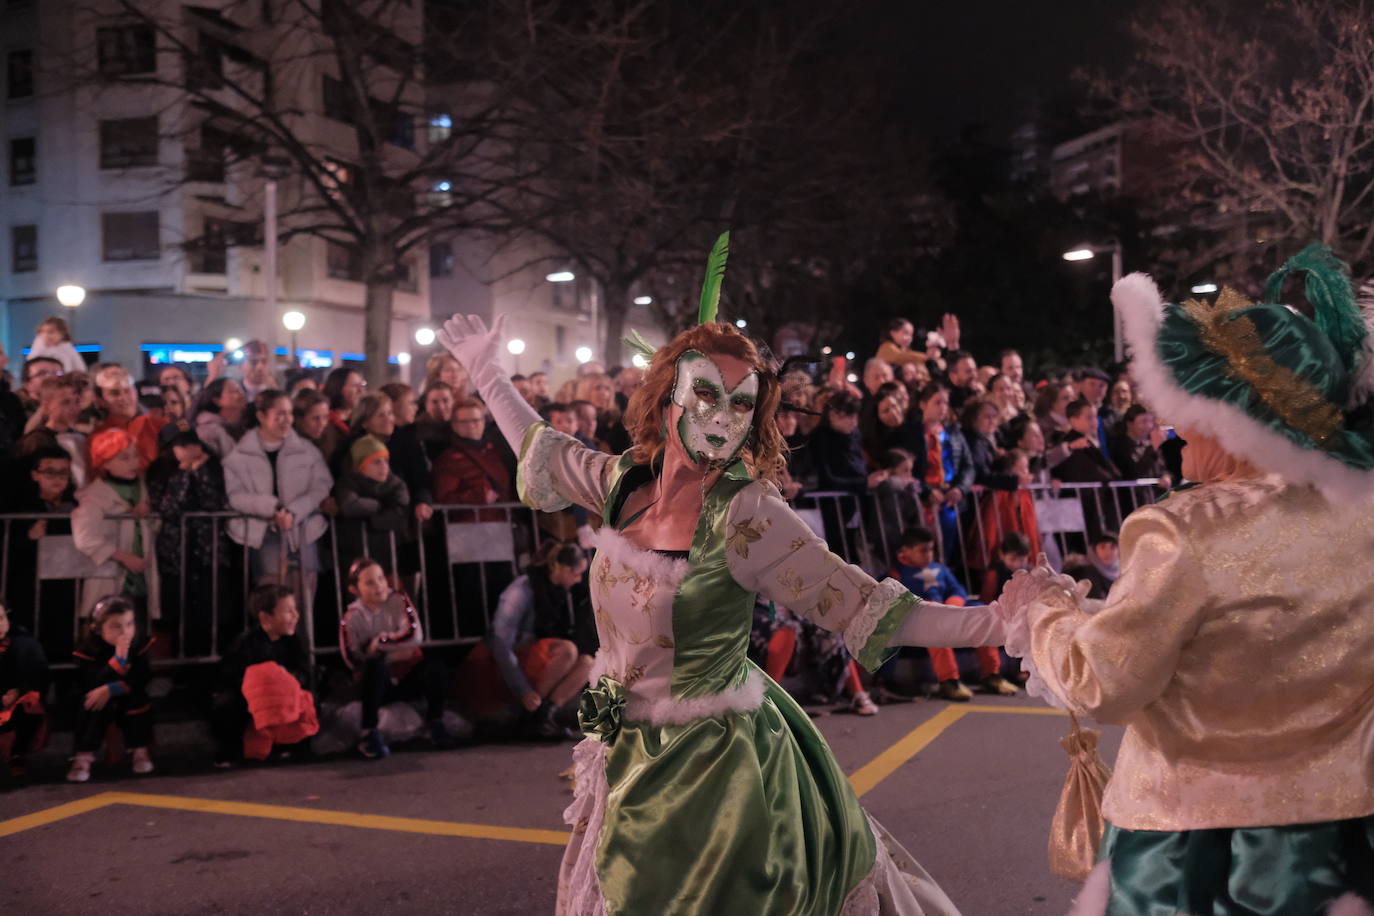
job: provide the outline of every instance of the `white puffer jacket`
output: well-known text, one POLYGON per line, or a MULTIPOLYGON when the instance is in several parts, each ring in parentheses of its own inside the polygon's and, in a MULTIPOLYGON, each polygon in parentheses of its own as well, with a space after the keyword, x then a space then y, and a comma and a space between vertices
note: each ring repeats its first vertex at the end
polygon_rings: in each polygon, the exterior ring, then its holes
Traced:
POLYGON ((319 539, 327 529, 327 522, 320 510, 321 502, 329 496, 334 481, 318 449, 292 431, 287 434, 276 459, 276 491, 273 490, 273 471, 256 428, 246 433, 223 462, 227 496, 232 509, 249 517, 230 520, 227 532, 235 542, 253 548, 260 548, 278 504, 284 506, 295 518, 295 526, 288 536, 288 545, 293 550, 319 539))

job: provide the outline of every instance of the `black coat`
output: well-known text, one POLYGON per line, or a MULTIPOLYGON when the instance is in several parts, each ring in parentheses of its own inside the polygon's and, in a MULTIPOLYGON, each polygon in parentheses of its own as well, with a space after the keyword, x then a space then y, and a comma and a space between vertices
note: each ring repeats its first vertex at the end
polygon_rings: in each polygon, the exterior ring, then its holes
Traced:
POLYGON ((820 491, 842 491, 861 496, 867 492, 867 471, 860 445, 860 438, 857 430, 847 434, 839 433, 824 423, 813 431, 810 440, 820 491))

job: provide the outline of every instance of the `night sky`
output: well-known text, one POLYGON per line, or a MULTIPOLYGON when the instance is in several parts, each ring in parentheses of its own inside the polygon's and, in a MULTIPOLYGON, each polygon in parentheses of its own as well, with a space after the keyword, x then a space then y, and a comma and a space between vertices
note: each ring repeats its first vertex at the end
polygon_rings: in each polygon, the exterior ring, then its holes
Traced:
POLYGON ((937 141, 956 136, 963 125, 975 122, 989 127, 989 139, 1002 139, 1023 119, 1035 95, 1050 101, 1074 88, 1071 75, 1076 68, 1109 69, 1129 55, 1129 16, 1142 4, 1139 0, 914 0, 889 6, 891 19, 879 40, 886 41, 899 91, 897 104, 912 118, 924 123, 926 135, 937 141))

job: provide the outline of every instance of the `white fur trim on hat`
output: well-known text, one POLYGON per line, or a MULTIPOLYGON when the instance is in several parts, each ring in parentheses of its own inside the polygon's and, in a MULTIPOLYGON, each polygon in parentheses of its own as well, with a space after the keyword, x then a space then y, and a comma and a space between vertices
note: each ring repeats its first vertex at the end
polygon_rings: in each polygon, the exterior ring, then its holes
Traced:
POLYGON ((1132 350, 1131 374, 1143 394, 1141 399, 1171 423, 1204 432, 1217 440, 1227 451, 1293 483, 1313 485, 1334 501, 1374 497, 1374 472, 1364 472, 1351 468, 1315 449, 1304 448, 1229 403, 1185 392, 1176 382, 1170 369, 1161 362, 1157 347, 1158 332, 1164 317, 1164 302, 1149 275, 1134 272, 1118 281, 1112 289, 1112 300, 1121 315, 1126 338, 1132 350))

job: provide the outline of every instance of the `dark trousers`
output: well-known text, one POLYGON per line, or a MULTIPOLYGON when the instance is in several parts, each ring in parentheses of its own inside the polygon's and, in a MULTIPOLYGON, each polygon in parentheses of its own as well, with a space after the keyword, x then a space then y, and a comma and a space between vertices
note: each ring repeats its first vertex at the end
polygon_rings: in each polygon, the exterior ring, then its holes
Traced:
POLYGON ((442 717, 447 686, 444 665, 423 656, 399 681, 393 683, 387 658, 383 655, 368 659, 363 668, 359 684, 362 704, 362 729, 367 730, 377 728, 379 709, 388 702, 424 696, 427 706, 427 719, 433 721, 442 717))
POLYGON ((138 707, 132 707, 129 695, 110 699, 102 710, 88 710, 83 707, 78 708, 74 725, 75 748, 77 752, 96 752, 100 747, 110 724, 117 723, 123 734, 126 747, 130 749, 149 746, 152 738, 153 719, 151 709, 146 698, 138 699, 138 707))
POLYGON ((15 709, 8 721, 0 725, 0 759, 3 759, 3 750, 6 741, 4 737, 8 732, 14 735, 9 747, 9 756, 21 759, 32 750, 45 724, 45 715, 26 712, 23 708, 15 709))
POLYGON ((241 693, 223 694, 216 696, 210 710, 210 724, 217 746, 214 758, 218 761, 233 761, 239 759, 243 752, 243 738, 246 730, 252 723, 251 715, 246 701, 241 693))

